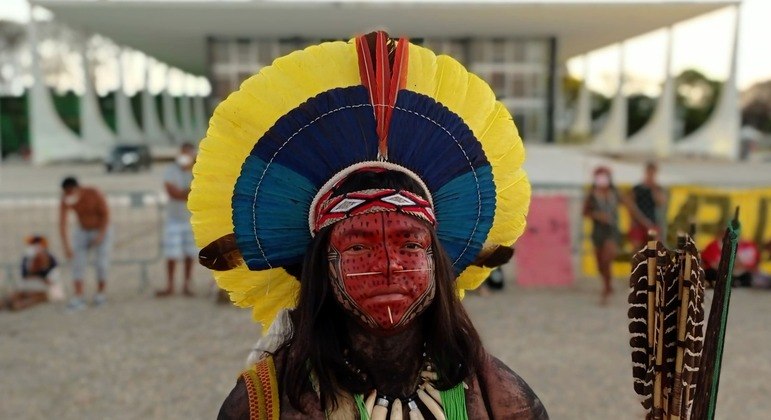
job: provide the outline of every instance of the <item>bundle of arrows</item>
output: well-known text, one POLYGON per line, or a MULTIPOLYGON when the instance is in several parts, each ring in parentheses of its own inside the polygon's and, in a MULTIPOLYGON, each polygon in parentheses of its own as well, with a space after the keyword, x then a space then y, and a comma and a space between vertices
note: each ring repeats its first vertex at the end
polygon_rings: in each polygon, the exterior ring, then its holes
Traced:
POLYGON ((670 250, 657 240, 654 232, 650 232, 648 244, 633 257, 629 299, 629 327, 633 366, 634 390, 640 397, 647 419, 687 419, 712 420, 714 416, 731 288, 733 267, 740 228, 737 209, 736 215, 725 231, 720 264, 705 332, 704 296, 706 283, 697 248, 691 236, 686 234, 678 235, 677 249, 670 250))

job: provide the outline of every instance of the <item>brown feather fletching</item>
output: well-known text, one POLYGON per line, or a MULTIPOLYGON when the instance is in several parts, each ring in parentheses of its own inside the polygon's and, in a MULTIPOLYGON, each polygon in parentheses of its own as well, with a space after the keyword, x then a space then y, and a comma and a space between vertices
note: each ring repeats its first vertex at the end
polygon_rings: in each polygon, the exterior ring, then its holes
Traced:
POLYGON ((695 392, 695 375, 698 369, 703 342, 704 313, 703 308, 704 287, 703 283, 704 273, 700 266, 699 255, 692 238, 688 237, 681 242, 679 253, 670 251, 657 241, 655 250, 645 248, 633 256, 632 263, 628 315, 635 391, 641 398, 641 403, 646 412, 646 418, 653 419, 676 417, 687 419, 695 392), (651 267, 656 276, 654 286, 650 286, 648 281, 649 261, 653 261, 654 255, 656 267, 651 267), (649 291, 650 287, 656 287, 653 312, 649 314, 649 291), (649 316, 652 316, 653 328, 648 328, 649 316), (687 266, 689 270, 687 277, 684 270, 687 266))
POLYGON ((199 252, 199 263, 204 266, 212 270, 219 271, 226 271, 237 267, 243 264, 243 258, 239 250, 235 239, 235 235, 231 233, 220 238, 206 246, 199 252))

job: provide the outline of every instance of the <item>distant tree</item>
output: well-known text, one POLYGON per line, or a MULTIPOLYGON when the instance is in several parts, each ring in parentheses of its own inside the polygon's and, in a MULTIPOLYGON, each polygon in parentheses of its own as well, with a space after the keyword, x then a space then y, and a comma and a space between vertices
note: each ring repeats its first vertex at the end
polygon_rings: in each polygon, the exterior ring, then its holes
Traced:
POLYGON ((607 113, 610 109, 612 100, 610 98, 600 93, 591 90, 591 109, 592 121, 607 113))
POLYGON ((751 126, 766 133, 771 133, 771 80, 766 80, 753 85, 741 93, 742 101, 742 124, 751 126))
POLYGON ((697 70, 693 69, 686 69, 675 78, 676 96, 676 108, 677 116, 683 120, 684 124, 684 130, 683 135, 688 135, 694 131, 708 120, 717 103, 723 83, 709 78, 697 70))
POLYGON ((633 94, 627 98, 627 114, 628 118, 627 129, 627 135, 630 136, 642 129, 651 118, 656 106, 656 99, 643 94, 633 94))
POLYGON ((742 125, 748 125, 766 133, 771 133, 771 103, 759 99, 755 99, 743 107, 742 112, 742 125))
POLYGON ((578 98, 583 81, 580 79, 570 75, 570 73, 563 77, 562 84, 563 93, 566 106, 575 106, 578 98))
POLYGON ((26 48, 26 30, 24 26, 16 22, 0 20, 0 93, 12 91, 11 85, 14 80, 19 77, 20 71, 18 64, 18 56, 23 49, 26 48))

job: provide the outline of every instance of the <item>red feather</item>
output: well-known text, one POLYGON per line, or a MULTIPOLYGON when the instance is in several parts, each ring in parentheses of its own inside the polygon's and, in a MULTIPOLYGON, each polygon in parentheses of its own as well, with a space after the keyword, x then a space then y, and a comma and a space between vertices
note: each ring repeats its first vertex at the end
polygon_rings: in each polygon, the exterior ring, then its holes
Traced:
POLYGON ((363 87, 364 86, 368 89, 371 103, 375 104, 375 98, 373 90, 375 78, 374 75, 374 68, 372 62, 372 57, 367 40, 365 36, 359 36, 356 40, 357 51, 360 76, 363 87))
POLYGON ((376 83, 375 110, 377 125, 377 131, 379 139, 379 154, 382 158, 387 156, 387 142, 386 131, 387 123, 386 119, 387 109, 386 97, 389 90, 390 80, 390 64, 388 58, 388 53, 387 38, 384 32, 378 32, 376 40, 376 58, 375 62, 376 70, 376 83))
POLYGON ((385 110, 385 120, 384 137, 387 139, 389 131, 391 117, 397 100, 398 91, 406 87, 408 56, 408 47, 409 43, 407 39, 401 37, 396 47, 391 78, 389 86, 387 100, 385 110))
POLYGON ((403 38, 396 42, 390 38, 387 33, 380 31, 357 37, 356 42, 361 82, 368 89, 376 120, 376 128, 379 140, 378 149, 378 158, 384 160, 388 160, 387 142, 391 118, 399 90, 405 88, 408 64, 408 40, 403 38))

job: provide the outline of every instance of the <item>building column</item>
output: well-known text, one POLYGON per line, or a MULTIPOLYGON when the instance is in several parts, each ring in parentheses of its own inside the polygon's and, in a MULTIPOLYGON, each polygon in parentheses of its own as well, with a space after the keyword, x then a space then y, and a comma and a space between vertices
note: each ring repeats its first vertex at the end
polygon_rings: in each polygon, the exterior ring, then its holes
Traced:
POLYGON ((619 43, 619 68, 618 85, 616 93, 612 101, 611 107, 604 127, 595 135, 591 145, 594 150, 598 152, 618 152, 624 145, 627 133, 627 100, 624 91, 625 77, 624 54, 624 43, 619 43))
POLYGON ((190 93, 190 75, 186 74, 183 77, 183 94, 180 99, 180 122, 182 135, 185 142, 192 142, 195 136, 192 125, 192 105, 191 103, 192 99, 190 93))
POLYGON ((133 144, 146 142, 143 134, 135 118, 130 101, 125 90, 124 57, 124 49, 119 47, 117 58, 117 63, 119 86, 115 93, 116 119, 116 125, 118 137, 122 142, 131 143, 133 144))
POLYGON ((206 132, 208 128, 208 116, 205 109, 205 97, 200 95, 194 96, 193 102, 194 130, 197 140, 203 139, 206 135, 206 132))
POLYGON ((667 31, 667 45, 665 61, 665 75, 661 93, 653 114, 647 124, 630 138, 625 148, 625 152, 653 155, 657 157, 666 157, 670 155, 673 143, 675 114, 675 90, 671 67, 673 48, 673 32, 670 27, 667 31))
POLYGON ((84 80, 84 91, 81 101, 80 118, 81 136, 87 148, 95 150, 102 156, 106 156, 111 146, 117 143, 117 138, 115 134, 105 121, 99 105, 95 89, 94 71, 93 73, 88 56, 88 36, 81 43, 80 53, 83 68, 84 80))
POLYGON ((56 161, 95 158, 91 150, 85 147, 78 135, 70 130, 61 119, 56 110, 48 88, 46 85, 40 63, 38 51, 37 25, 33 16, 27 26, 28 32, 28 37, 31 50, 33 84, 30 90, 29 100, 30 138, 30 147, 32 155, 32 162, 37 165, 56 161))
POLYGON ((171 142, 168 135, 163 129, 158 112, 155 98, 150 91, 152 79, 152 71, 155 60, 146 55, 145 68, 145 89, 141 91, 142 109, 142 115, 144 135, 150 145, 169 145, 171 142))
POLYGON ((741 121, 739 97, 736 81, 736 73, 738 53, 738 45, 740 22, 740 6, 735 6, 736 15, 733 48, 728 77, 724 83, 715 108, 710 117, 703 125, 675 145, 676 152, 685 155, 699 155, 724 158, 735 160, 739 158, 740 148, 740 129, 741 121))
POLYGON ((583 74, 582 81, 577 100, 577 105, 574 119, 569 131, 572 137, 580 139, 589 139, 591 136, 591 96, 588 84, 588 78, 590 66, 589 59, 589 54, 583 56, 583 74))
POLYGON ((170 86, 170 75, 171 69, 167 67, 166 76, 166 85, 162 92, 163 116, 165 129, 170 136, 175 145, 182 142, 182 135, 177 115, 175 102, 169 90, 170 86))

